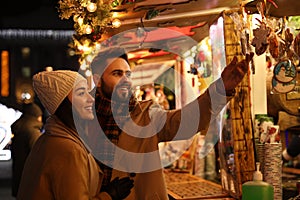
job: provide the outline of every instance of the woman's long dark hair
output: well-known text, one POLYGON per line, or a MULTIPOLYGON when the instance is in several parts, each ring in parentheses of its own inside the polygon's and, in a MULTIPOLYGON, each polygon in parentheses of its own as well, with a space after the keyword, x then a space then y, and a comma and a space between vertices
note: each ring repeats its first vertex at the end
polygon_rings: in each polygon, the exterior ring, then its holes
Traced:
POLYGON ((72 104, 68 98, 67 96, 59 106, 56 111, 55 114, 65 125, 72 129, 76 130, 75 124, 74 121, 72 106, 72 104))
MULTIPOLYGON (((84 129, 86 120, 82 119, 79 115, 77 111, 72 109, 72 104, 68 98, 69 97, 66 97, 57 109, 55 113, 56 116, 68 127, 72 129, 78 134, 80 138, 82 138, 85 144, 83 145, 86 145, 89 140, 89 139, 86 134, 86 130, 84 129), (76 126, 75 124, 76 122, 76 126), (79 122, 79 126, 78 124, 79 122)), ((86 150, 90 151, 89 149, 86 150)))

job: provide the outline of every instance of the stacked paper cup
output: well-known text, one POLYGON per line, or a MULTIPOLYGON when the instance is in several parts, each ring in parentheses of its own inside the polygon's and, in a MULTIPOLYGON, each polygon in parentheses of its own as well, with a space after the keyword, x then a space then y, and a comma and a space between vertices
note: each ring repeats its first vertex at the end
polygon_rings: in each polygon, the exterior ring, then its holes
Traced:
POLYGON ((260 170, 263 175, 264 173, 264 167, 265 163, 264 165, 265 155, 265 144, 262 144, 258 142, 256 144, 256 148, 257 160, 260 164, 261 168, 260 170))
POLYGON ((269 184, 273 185, 274 189, 274 200, 281 200, 282 198, 282 156, 281 158, 282 152, 282 144, 280 143, 265 143, 264 146, 265 155, 264 156, 263 171, 263 175, 264 181, 268 182, 269 184))
POLYGON ((279 127, 280 126, 272 124, 269 120, 264 120, 268 118, 261 118, 260 131, 260 137, 256 139, 256 151, 257 161, 261 163, 261 171, 263 175, 263 180, 268 183, 272 185, 274 189, 274 200, 282 200, 282 144, 280 140, 279 127))

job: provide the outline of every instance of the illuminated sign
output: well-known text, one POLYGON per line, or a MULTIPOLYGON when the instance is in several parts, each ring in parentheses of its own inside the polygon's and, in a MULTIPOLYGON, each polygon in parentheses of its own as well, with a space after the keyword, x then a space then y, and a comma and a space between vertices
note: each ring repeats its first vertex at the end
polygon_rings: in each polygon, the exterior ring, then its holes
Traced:
POLYGON ((11 139, 11 133, 8 133, 6 128, 5 130, 5 128, 0 126, 0 160, 10 160, 11 158, 11 151, 8 149, 3 149, 7 146, 11 139))
POLYGON ((11 108, 8 108, 4 105, 0 104, 0 160, 10 160, 11 158, 11 151, 8 147, 8 146, 11 141, 12 135, 10 125, 14 122, 20 117, 22 113, 19 111, 15 110, 11 108))

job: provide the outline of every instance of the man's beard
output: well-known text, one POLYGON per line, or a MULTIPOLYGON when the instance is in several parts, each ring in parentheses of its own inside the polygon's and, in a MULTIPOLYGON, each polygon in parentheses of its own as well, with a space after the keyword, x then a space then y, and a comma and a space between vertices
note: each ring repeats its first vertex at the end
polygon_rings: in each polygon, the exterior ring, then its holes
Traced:
POLYGON ((121 85, 116 85, 115 88, 112 93, 106 91, 106 88, 108 88, 104 82, 105 81, 101 80, 101 88, 100 88, 103 95, 107 98, 113 101, 118 102, 124 103, 125 102, 129 102, 129 100, 133 94, 132 88, 128 89, 128 92, 119 92, 117 91, 119 86, 121 85))
POLYGON ((117 87, 113 92, 112 96, 111 94, 111 99, 112 101, 121 102, 129 102, 130 97, 131 99, 132 93, 131 89, 130 88, 127 92, 123 92, 117 91, 118 89, 117 87))

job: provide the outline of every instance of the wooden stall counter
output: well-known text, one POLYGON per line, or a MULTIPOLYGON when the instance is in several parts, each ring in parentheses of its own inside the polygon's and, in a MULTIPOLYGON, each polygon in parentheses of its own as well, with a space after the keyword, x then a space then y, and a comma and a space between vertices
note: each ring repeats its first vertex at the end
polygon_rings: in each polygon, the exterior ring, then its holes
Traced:
POLYGON ((168 193, 171 200, 200 200, 198 199, 215 200, 219 199, 226 200, 234 200, 234 198, 231 198, 227 192, 223 190, 222 186, 211 181, 206 180, 196 176, 186 173, 181 173, 169 171, 165 171, 165 177, 168 193))

